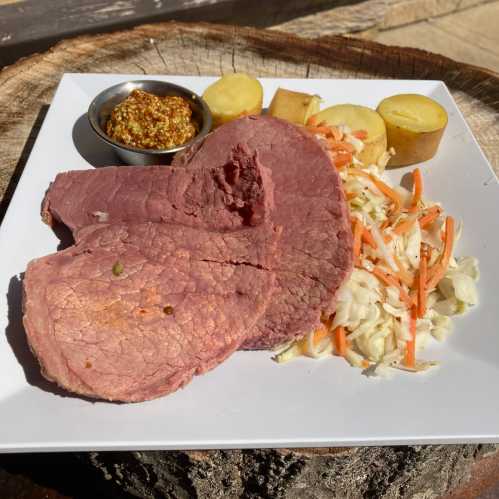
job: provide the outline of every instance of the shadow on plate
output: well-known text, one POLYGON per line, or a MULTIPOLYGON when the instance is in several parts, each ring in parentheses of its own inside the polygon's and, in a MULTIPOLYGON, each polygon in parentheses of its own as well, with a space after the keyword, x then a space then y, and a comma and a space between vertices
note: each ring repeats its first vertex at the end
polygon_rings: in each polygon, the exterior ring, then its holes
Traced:
POLYGON ((39 364, 29 347, 26 336, 22 320, 22 280, 24 273, 20 277, 14 276, 11 278, 7 294, 8 312, 8 324, 6 330, 7 341, 11 347, 16 358, 23 369, 27 383, 44 391, 66 398, 78 398, 94 403, 96 400, 85 397, 72 394, 59 387, 54 383, 47 380, 42 376, 39 364))
POLYGON ((413 191, 413 177, 412 172, 406 172, 402 177, 400 181, 400 186, 411 192, 413 191))
POLYGON ((72 133, 73 142, 79 154, 90 164, 95 167, 123 165, 124 164, 115 153, 111 146, 107 144, 97 136, 91 127, 86 112, 75 122, 72 133))
POLYGON ((8 309, 8 324, 6 330, 7 339, 18 361, 22 367, 27 381, 30 385, 35 386, 43 390, 63 397, 68 396, 66 392, 44 378, 41 373, 39 364, 32 353, 28 345, 22 321, 22 278, 24 274, 21 277, 13 276, 10 281, 7 295, 8 309))
POLYGON ((0 202, 0 225, 3 220, 5 214, 10 201, 17 186, 17 184, 24 170, 27 161, 31 153, 35 141, 49 108, 49 105, 42 105, 40 109, 24 146, 4 194, 0 202))

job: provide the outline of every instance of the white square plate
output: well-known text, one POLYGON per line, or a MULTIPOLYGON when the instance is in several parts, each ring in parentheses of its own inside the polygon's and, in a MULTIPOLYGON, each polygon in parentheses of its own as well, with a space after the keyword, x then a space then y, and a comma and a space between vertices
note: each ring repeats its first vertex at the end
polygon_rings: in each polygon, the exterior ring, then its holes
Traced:
MULTIPOLYGON (((124 80, 148 78, 168 80, 201 92, 214 78, 196 77, 66 74, 61 81, 0 230, 0 330, 7 332, 0 336, 0 451, 15 451, 117 449, 156 449, 314 446, 475 442, 499 441, 499 399, 496 392, 499 381, 499 189, 494 174, 444 84, 438 81, 262 79, 267 104, 278 86, 322 95, 325 105, 348 102, 375 107, 382 98, 397 93, 422 93, 440 102, 449 112, 449 123, 437 156, 422 166, 427 196, 442 202, 446 210, 464 221, 464 233, 455 254, 476 255, 483 273, 479 283, 480 305, 463 318, 455 319, 455 333, 443 344, 433 344, 422 357, 443 362, 441 367, 423 375, 398 374, 391 380, 367 379, 340 358, 319 361, 303 358, 281 366, 271 361, 269 352, 238 352, 216 370, 195 379, 186 388, 158 400, 136 404, 111 404, 67 396, 42 380, 36 363, 28 350, 20 320, 20 285, 18 277, 31 259, 55 252, 59 240, 40 219, 39 208, 46 188, 59 171, 91 168, 91 164, 117 164, 114 154, 93 135, 84 116, 92 98, 104 88, 124 80)), ((412 168, 403 168, 388 174, 391 181, 397 181, 412 168)))

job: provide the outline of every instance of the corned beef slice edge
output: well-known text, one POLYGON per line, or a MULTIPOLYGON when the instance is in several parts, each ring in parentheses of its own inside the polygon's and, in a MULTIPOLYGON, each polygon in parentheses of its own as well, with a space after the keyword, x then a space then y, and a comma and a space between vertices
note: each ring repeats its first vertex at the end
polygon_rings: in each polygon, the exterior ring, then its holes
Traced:
POLYGON ((42 205, 42 219, 51 226, 55 220, 61 222, 70 228, 75 236, 80 228, 99 223, 140 222, 165 222, 221 230, 237 229, 243 226, 254 226, 266 221, 273 206, 273 185, 269 171, 261 165, 255 153, 250 154, 243 146, 235 144, 221 163, 213 163, 204 169, 194 169, 163 166, 138 167, 134 166, 110 167, 89 170, 65 172, 57 175, 47 192, 42 205))

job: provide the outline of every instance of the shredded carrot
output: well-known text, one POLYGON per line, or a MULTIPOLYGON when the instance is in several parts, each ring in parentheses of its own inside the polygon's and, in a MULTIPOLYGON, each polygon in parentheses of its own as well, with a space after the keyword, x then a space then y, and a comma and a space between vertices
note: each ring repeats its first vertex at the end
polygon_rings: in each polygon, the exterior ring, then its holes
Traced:
POLYGON ((346 354, 347 343, 345 330, 342 326, 338 326, 334 331, 335 351, 336 349, 337 354, 344 357, 346 354))
POLYGON ((351 153, 344 152, 346 153, 338 153, 334 155, 332 159, 333 163, 336 168, 341 168, 347 166, 351 164, 353 160, 353 157, 351 153))
POLYGON ((409 296, 400 283, 396 277, 378 267, 374 267, 372 271, 373 275, 374 275, 387 286, 394 286, 399 290, 399 294, 400 298, 406 305, 409 309, 413 304, 413 299, 409 296))
POLYGON ((385 183, 371 174, 357 168, 351 168, 349 171, 350 174, 357 176, 361 176, 368 179, 387 197, 392 201, 394 206, 393 209, 394 213, 399 212, 402 204, 402 201, 399 195, 390 187, 385 183))
POLYGON ((328 139, 328 148, 333 151, 346 151, 352 153, 356 152, 355 151, 355 147, 351 144, 347 142, 338 141, 333 139, 328 139))
POLYGON ((355 198, 356 196, 357 198, 357 194, 352 192, 346 192, 345 194, 347 201, 349 201, 355 198))
POLYGON ((382 231, 388 227, 390 223, 390 221, 391 220, 387 219, 383 222, 382 223, 380 227, 381 232, 382 231))
POLYGON ((377 249, 377 244, 372 235, 370 229, 364 226, 363 229, 362 237, 363 241, 374 249, 377 249))
POLYGON ((321 321, 328 330, 329 330, 334 319, 334 314, 330 315, 328 315, 323 312, 321 315, 321 321))
POLYGON ((313 126, 317 125, 317 120, 316 116, 310 116, 307 121, 306 124, 308 126, 313 126))
POLYGON ((307 122, 307 127, 310 132, 319 134, 323 135, 327 137, 332 137, 336 141, 341 141, 343 138, 343 133, 335 126, 327 125, 327 123, 323 121, 324 122, 317 123, 317 119, 315 117, 311 117, 307 122))
POLYGON ((410 315, 410 322, 409 327, 411 338, 406 345, 406 352, 404 362, 405 366, 409 368, 415 368, 416 346, 416 324, 417 316, 416 307, 412 307, 410 315))
POLYGON ((354 225, 353 230, 353 251, 354 259, 355 263, 358 263, 360 259, 361 246, 361 242, 363 231, 363 225, 361 221, 356 217, 352 225, 354 225))
POLYGON ((454 220, 451 216, 447 216, 446 219, 444 237, 444 249, 439 260, 432 268, 428 270, 428 279, 426 287, 429 290, 433 289, 444 276, 448 266, 452 253, 454 241, 454 220))
POLYGON ((413 207, 417 207, 422 198, 423 188, 423 184, 421 171, 417 167, 413 172, 414 191, 413 195, 412 204, 413 207))
POLYGON ((330 335, 330 333, 328 329, 324 327, 323 327, 316 329, 313 336, 313 342, 314 346, 317 346, 322 340, 330 335))
POLYGON ((418 304, 417 309, 418 317, 421 318, 425 315, 426 311, 427 291, 426 283, 427 281, 427 270, 428 254, 426 245, 422 242, 420 252, 420 263, 418 277, 418 298, 417 302, 418 304))
POLYGON ((368 132, 365 130, 357 130, 353 132, 352 131, 352 136, 360 140, 364 140, 367 139, 368 135, 368 132))
POLYGON ((417 219, 416 217, 410 217, 405 220, 399 223, 393 230, 393 235, 389 234, 384 236, 384 241, 387 242, 391 241, 394 235, 402 235, 410 231, 414 225, 416 223, 417 219))
POLYGON ((402 235, 411 230, 415 223, 417 219, 416 217, 410 217, 400 223, 393 229, 393 233, 397 235, 402 235))
POLYGON ((339 141, 343 139, 343 133, 335 126, 329 126, 330 132, 334 140, 339 141))
POLYGON ((434 205, 436 206, 433 206, 427 210, 425 215, 424 215, 419 218, 419 222, 420 226, 422 229, 433 223, 440 215, 441 211, 441 207, 434 205))
MULTIPOLYGON (((370 246, 374 249, 377 249, 377 244, 373 237, 369 228, 365 226, 359 218, 355 218, 353 222, 352 222, 354 234, 354 256, 355 254, 355 244, 356 230, 361 231, 361 240, 370 246)), ((360 248, 360 241, 359 243, 358 243, 360 248)), ((348 200, 348 193, 347 198, 348 200)), ((359 252, 360 255, 360 249, 359 252)))
POLYGON ((309 126, 308 129, 310 132, 320 134, 327 136, 331 134, 331 131, 329 127, 323 126, 309 126))
POLYGON ((366 369, 370 366, 369 361, 365 359, 363 359, 361 363, 362 367, 366 369))

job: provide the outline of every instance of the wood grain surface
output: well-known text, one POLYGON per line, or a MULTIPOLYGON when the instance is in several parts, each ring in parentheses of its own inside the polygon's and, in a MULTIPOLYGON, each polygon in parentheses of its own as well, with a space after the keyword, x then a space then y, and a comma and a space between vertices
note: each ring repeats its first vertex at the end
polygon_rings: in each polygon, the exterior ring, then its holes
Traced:
POLYGON ((444 16, 452 13, 464 11, 473 7, 486 4, 495 0, 367 0, 359 3, 352 3, 341 6, 337 5, 328 10, 299 17, 280 24, 274 25, 273 29, 294 33, 303 37, 314 38, 318 36, 361 32, 370 29, 386 30, 392 28, 404 26, 423 20, 444 16))
MULTIPOLYGON (((492 71, 456 62, 445 57, 419 50, 389 47, 367 40, 328 36, 317 39, 304 39, 282 32, 215 25, 192 25, 165 23, 144 26, 110 35, 86 36, 62 42, 48 52, 32 56, 0 71, 0 131, 2 138, 2 161, 0 165, 0 193, 3 197, 0 217, 4 213, 60 78, 64 72, 89 72, 155 74, 217 75, 233 71, 247 71, 259 76, 332 78, 409 78, 440 79, 445 81, 495 170, 499 173, 499 77, 492 71)), ((107 453, 86 454, 81 458, 138 497, 169 497, 168 487, 176 487, 187 497, 240 497, 240 495, 222 495, 224 473, 232 473, 237 490, 246 497, 302 497, 303 487, 315 491, 310 497, 347 497, 377 497, 439 497, 455 489, 469 478, 472 468, 484 455, 496 452, 496 446, 376 447, 351 449, 339 452, 333 449, 281 451, 218 451, 191 453, 107 453)))
POLYGON ((362 2, 343 6, 291 20, 271 28, 313 38, 326 35, 344 34, 373 40, 392 45, 420 48, 451 57, 462 62, 484 66, 499 72, 499 30, 496 26, 499 22, 499 0, 368 0, 362 2))
POLYGON ((484 66, 494 70, 499 73, 499 1, 492 2, 453 12, 446 15, 426 18, 408 25, 390 28, 362 34, 367 38, 391 45, 402 45, 420 48, 447 55, 463 62, 484 66))

